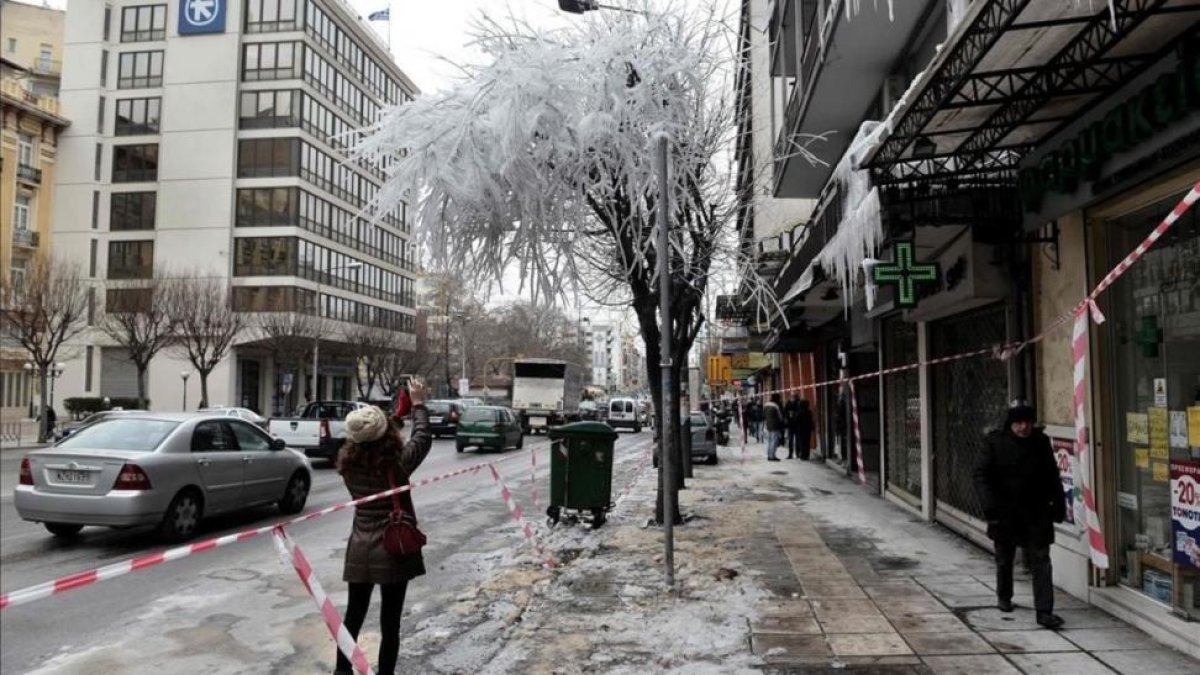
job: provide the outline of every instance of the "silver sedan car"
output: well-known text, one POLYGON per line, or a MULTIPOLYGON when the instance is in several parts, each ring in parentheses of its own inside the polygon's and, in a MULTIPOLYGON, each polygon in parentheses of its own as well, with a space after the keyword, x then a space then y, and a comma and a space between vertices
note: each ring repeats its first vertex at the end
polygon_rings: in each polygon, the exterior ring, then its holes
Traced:
POLYGON ((285 515, 303 510, 312 480, 311 465, 302 453, 288 448, 249 422, 219 414, 170 414, 140 413, 117 417, 86 426, 53 447, 29 453, 23 460, 13 502, 22 519, 42 523, 52 534, 65 537, 77 534, 86 525, 122 527, 154 524, 167 541, 181 541, 193 537, 201 518, 263 504, 277 504, 285 515))

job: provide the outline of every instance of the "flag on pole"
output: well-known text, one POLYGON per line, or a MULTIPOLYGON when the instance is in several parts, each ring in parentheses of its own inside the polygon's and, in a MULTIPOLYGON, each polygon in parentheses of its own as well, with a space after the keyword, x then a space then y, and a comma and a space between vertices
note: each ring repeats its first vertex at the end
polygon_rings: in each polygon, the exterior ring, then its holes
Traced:
POLYGON ((374 12, 368 15, 368 21, 390 21, 390 8, 385 9, 374 12))

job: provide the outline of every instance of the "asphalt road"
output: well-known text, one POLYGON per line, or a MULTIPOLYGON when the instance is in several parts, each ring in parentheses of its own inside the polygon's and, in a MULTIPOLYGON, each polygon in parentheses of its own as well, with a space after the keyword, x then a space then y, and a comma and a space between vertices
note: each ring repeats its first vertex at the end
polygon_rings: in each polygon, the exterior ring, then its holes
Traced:
MULTIPOLYGON (((270 537, 260 537, 0 612, 0 673, 312 673, 332 671, 332 643, 294 572, 282 565, 270 537)), ((472 587, 510 549, 525 545, 512 523, 489 472, 484 470, 414 490, 417 513, 431 541, 424 551, 428 573, 409 585, 405 623, 431 619, 458 595, 472 587)), ((20 520, 11 501, 22 452, 0 450, 0 588, 9 591, 165 548, 150 531, 85 528, 79 538, 67 542, 52 537, 41 525, 20 520)), ((291 528, 289 532, 311 560, 319 580, 340 608, 344 607, 345 586, 341 579, 341 563, 352 514, 348 510, 291 528)), ((455 453, 453 440, 439 440, 414 477, 427 477, 514 454, 455 453)), ((265 508, 206 522, 201 539, 259 526, 282 518, 274 508, 265 508)), ((330 467, 318 464, 306 512, 348 499, 338 474, 330 467)), ((649 431, 634 435, 624 431, 618 440, 614 492, 619 489, 652 437, 649 431)), ((527 513, 539 518, 531 506, 529 453, 497 465, 527 513)), ((548 443, 544 437, 526 437, 525 450, 537 451, 539 488, 543 505, 547 501, 548 443)), ((377 609, 373 607, 364 631, 373 630, 377 609)))

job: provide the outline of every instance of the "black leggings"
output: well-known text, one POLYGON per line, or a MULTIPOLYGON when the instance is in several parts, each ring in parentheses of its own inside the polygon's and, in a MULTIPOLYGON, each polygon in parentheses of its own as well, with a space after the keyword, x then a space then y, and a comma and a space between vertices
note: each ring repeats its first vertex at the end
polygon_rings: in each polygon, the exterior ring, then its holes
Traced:
MULTIPOLYGON (((394 675, 398 653, 400 623, 406 592, 407 582, 380 585, 381 593, 380 625, 381 629, 381 640, 378 656, 378 663, 375 672, 379 675, 394 675)), ((369 583, 349 583, 348 604, 345 616, 345 626, 356 641, 370 604, 370 600, 374 585, 369 583)), ((353 673, 353 668, 348 658, 338 650, 335 671, 339 673, 353 673)))

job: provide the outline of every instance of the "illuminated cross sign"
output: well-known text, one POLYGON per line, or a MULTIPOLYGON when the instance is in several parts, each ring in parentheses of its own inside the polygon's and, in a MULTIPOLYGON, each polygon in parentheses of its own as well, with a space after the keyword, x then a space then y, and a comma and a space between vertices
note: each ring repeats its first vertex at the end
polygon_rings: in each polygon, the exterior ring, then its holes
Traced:
POLYGON ((918 264, 914 262, 913 241, 900 241, 895 243, 895 263, 879 263, 873 269, 873 280, 877 285, 892 284, 896 286, 896 303, 898 307, 907 309, 915 307, 917 303, 916 288, 917 282, 936 282, 940 275, 939 265, 935 263, 918 264))

